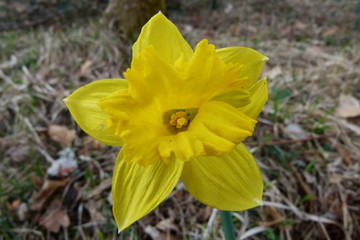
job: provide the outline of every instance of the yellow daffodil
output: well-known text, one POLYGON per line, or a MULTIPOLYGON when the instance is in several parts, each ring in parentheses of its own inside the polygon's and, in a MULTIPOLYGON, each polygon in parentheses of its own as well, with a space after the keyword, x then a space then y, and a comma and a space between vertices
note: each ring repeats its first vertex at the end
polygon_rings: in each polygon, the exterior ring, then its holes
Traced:
POLYGON ((158 206, 170 194, 180 178, 190 193, 197 199, 207 205, 222 210, 236 211, 248 209, 261 204, 263 185, 261 175, 255 160, 241 141, 253 133, 256 119, 267 99, 267 83, 265 79, 258 80, 263 66, 268 58, 253 49, 242 47, 230 47, 217 49, 205 39, 199 42, 194 51, 186 42, 174 24, 167 19, 162 13, 158 13, 144 26, 138 39, 133 46, 133 59, 130 68, 124 73, 125 79, 108 79, 95 81, 78 89, 64 100, 75 120, 84 131, 101 142, 114 146, 122 146, 114 168, 112 189, 113 199, 113 211, 119 230, 123 230, 158 206))

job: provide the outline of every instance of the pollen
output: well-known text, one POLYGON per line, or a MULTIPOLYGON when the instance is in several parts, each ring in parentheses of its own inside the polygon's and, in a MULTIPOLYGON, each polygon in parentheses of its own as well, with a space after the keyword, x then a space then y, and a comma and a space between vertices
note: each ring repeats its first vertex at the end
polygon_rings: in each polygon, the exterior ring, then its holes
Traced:
POLYGON ((187 117, 189 115, 185 112, 180 111, 182 112, 177 112, 172 114, 171 116, 170 125, 176 126, 177 129, 183 129, 181 128, 186 127, 189 121, 187 117))

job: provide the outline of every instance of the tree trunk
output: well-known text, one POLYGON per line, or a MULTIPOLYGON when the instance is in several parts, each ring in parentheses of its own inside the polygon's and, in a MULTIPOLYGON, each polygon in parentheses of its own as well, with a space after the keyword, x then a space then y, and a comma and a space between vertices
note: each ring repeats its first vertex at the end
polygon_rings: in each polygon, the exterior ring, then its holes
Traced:
POLYGON ((164 14, 166 10, 166 0, 110 0, 107 8, 105 14, 113 28, 118 32, 123 32, 130 41, 135 41, 139 34, 143 25, 154 15, 161 10, 164 14))

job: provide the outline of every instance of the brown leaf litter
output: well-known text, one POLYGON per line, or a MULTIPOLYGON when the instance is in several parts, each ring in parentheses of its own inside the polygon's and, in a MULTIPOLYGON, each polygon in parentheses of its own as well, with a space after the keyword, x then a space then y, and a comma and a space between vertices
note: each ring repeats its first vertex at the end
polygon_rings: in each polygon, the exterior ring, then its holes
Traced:
POLYGON ((60 231, 61 227, 67 228, 70 224, 70 219, 67 213, 66 209, 64 209, 60 200, 56 199, 50 203, 46 209, 46 212, 41 216, 39 220, 39 224, 45 227, 48 231, 52 232, 57 233, 60 231))
POLYGON ((66 126, 54 125, 50 125, 48 129, 48 133, 51 139, 56 142, 60 144, 62 147, 67 148, 65 147, 70 147, 75 137, 75 130, 69 130, 66 126))
MULTIPOLYGON (((348 240, 360 238, 360 166, 359 88, 360 78, 359 66, 360 46, 360 32, 354 31, 355 1, 261 1, 220 1, 224 5, 213 11, 201 0, 202 8, 194 8, 191 1, 184 3, 189 11, 169 10, 168 15, 180 28, 193 47, 205 36, 218 47, 243 46, 254 48, 270 58, 263 75, 268 77, 269 100, 259 118, 255 134, 246 143, 258 162, 264 178, 264 205, 247 211, 232 212, 237 239, 341 239, 348 240), (285 89, 291 89, 292 94, 279 100, 273 96, 285 89)), ((52 240, 75 239, 197 239, 218 240, 224 238, 218 211, 205 206, 191 197, 181 183, 159 207, 126 230, 118 235, 112 215, 111 196, 111 178, 118 148, 107 147, 89 137, 76 126, 61 100, 75 89, 97 79, 119 78, 130 62, 131 44, 122 41, 122 37, 112 32, 102 20, 92 18, 57 27, 41 27, 24 31, 0 33, 0 159, 0 201, 4 203, 1 207, 0 236, 15 236, 20 239, 48 239, 52 240), (74 154, 73 161, 58 162, 59 152, 69 148, 74 154), (52 173, 55 177, 49 178, 46 171, 54 165, 52 173)))

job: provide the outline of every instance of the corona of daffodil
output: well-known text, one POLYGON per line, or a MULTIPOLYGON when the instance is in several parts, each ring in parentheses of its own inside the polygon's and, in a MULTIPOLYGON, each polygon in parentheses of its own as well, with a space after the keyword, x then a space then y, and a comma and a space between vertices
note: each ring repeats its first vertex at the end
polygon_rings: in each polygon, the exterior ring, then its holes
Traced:
POLYGON ((181 178, 191 195, 206 205, 222 210, 237 211, 248 209, 261 204, 263 185, 261 174, 255 160, 241 141, 253 133, 256 119, 268 97, 266 79, 257 80, 268 58, 253 49, 242 47, 230 47, 217 49, 205 39, 199 42, 194 51, 186 42, 175 25, 166 18, 162 13, 158 13, 143 27, 139 37, 133 46, 132 66, 124 73, 124 79, 107 79, 95 81, 78 89, 64 100, 75 120, 85 132, 104 144, 122 147, 115 164, 112 183, 113 212, 120 232, 158 206, 171 192, 181 178))

